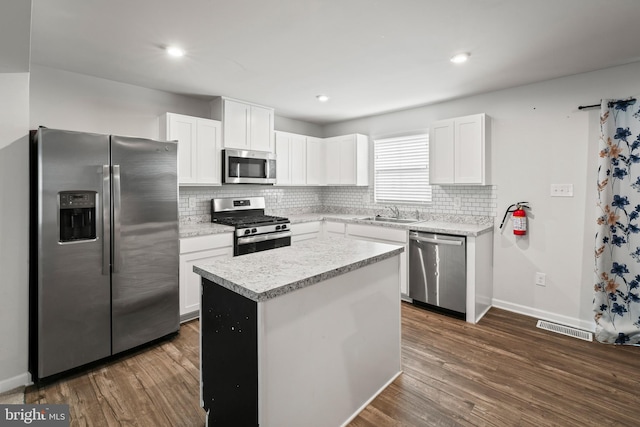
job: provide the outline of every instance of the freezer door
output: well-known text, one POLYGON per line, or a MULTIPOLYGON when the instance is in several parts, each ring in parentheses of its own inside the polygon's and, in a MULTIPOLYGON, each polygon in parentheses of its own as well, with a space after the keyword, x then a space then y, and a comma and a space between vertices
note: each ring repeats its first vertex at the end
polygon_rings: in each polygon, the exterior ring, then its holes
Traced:
POLYGON ((409 297, 415 300, 462 313, 466 313, 466 241, 464 237, 425 233, 410 232, 409 270, 409 297))
POLYGON ((112 345, 114 354, 129 349, 179 330, 179 267, 177 157, 177 143, 153 141, 145 139, 111 136, 113 210, 112 215, 113 231, 112 316, 112 345))
POLYGON ((31 372, 37 380, 109 356, 111 352, 110 329, 109 216, 109 136, 41 128, 37 132, 32 155, 34 186, 32 211, 33 230, 37 230, 31 261, 32 288, 31 339, 31 372), (70 240, 63 237, 67 228, 82 229, 81 221, 95 221, 95 233, 82 240, 70 240), (68 218, 69 224, 64 225, 64 215, 73 211, 74 195, 79 198, 80 193, 96 203, 87 215, 82 215, 80 209, 68 218), (63 198, 61 207, 61 191, 63 198))

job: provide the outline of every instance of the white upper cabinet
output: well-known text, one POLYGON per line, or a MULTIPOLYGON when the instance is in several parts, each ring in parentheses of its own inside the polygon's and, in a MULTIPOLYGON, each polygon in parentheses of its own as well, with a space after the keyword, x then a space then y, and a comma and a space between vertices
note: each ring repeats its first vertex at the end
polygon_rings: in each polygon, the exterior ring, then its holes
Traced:
POLYGON ((369 144, 368 139, 365 135, 355 134, 347 135, 329 138, 325 138, 326 160, 326 185, 344 185, 367 186, 369 183, 369 144))
POLYGON ((212 117, 220 119, 222 124, 223 147, 244 150, 253 150, 269 152, 274 152, 274 110, 271 108, 223 97, 219 97, 211 102, 212 117))
POLYGON ((275 135, 276 157, 277 155, 276 166, 276 185, 307 185, 307 137, 303 135, 276 131, 275 135))
POLYGON ((429 158, 430 184, 460 184, 489 185, 489 140, 490 136, 489 117, 484 114, 473 115, 435 122, 430 127, 429 145, 430 149, 429 158))
POLYGON ((251 149, 261 151, 270 152, 274 152, 274 110, 271 108, 253 105, 251 105, 250 108, 249 131, 250 135, 251 149))
POLYGON ((180 185, 221 185, 221 125, 218 121, 172 113, 166 113, 160 119, 160 137, 165 139, 178 141, 178 181, 180 185))
POLYGON ((307 137, 306 144, 306 163, 307 185, 319 186, 326 185, 326 147, 323 139, 314 137, 307 137))

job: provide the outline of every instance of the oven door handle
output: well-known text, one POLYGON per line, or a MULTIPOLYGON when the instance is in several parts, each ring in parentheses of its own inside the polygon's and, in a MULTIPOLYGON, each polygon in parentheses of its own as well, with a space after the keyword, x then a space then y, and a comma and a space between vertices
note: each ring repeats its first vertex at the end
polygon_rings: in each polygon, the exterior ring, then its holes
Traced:
POLYGON ((283 232, 278 232, 258 235, 242 237, 237 237, 237 244, 241 245, 254 243, 277 239, 291 237, 293 232, 289 231, 285 231, 283 232))

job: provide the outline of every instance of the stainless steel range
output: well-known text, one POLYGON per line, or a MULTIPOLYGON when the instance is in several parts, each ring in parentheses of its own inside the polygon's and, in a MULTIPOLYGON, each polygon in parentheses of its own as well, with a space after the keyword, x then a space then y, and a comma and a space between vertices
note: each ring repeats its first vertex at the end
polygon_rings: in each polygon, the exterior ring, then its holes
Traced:
POLYGON ((245 198, 227 198, 211 199, 211 212, 212 222, 235 227, 234 240, 234 256, 242 255, 255 252, 291 245, 291 239, 290 222, 287 218, 275 216, 265 215, 265 197, 247 197, 245 198))

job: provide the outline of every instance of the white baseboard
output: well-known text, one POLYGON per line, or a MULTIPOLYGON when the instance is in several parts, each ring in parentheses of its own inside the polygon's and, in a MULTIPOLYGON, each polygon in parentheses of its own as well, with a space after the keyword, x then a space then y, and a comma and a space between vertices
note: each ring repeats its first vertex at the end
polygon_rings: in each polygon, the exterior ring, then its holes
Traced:
POLYGON ((8 379, 0 380, 0 393, 2 393, 15 389, 19 387, 26 386, 32 384, 31 375, 27 372, 8 379))
POLYGON ((402 374, 402 371, 399 371, 391 378, 372 396, 359 408, 340 426, 345 427, 352 421, 383 391, 397 378, 402 374))
POLYGON ((482 313, 478 314, 477 315, 476 320, 475 318, 475 323, 478 323, 486 314, 491 308, 492 306, 490 305, 486 307, 482 313))
POLYGON ((565 325, 592 332, 595 332, 595 321, 586 321, 576 318, 562 315, 521 305, 499 300, 493 298, 492 303, 494 307, 521 314, 535 318, 565 325))

